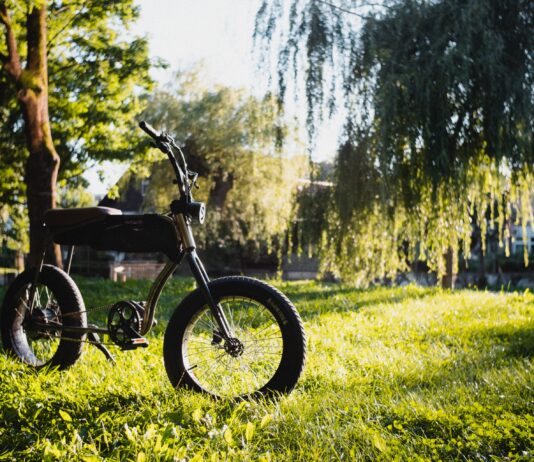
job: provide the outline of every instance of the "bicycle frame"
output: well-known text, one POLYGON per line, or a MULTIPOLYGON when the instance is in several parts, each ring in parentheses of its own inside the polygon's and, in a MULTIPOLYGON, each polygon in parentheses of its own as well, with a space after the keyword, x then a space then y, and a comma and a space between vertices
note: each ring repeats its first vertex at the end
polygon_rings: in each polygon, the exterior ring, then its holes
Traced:
MULTIPOLYGON (((167 154, 174 170, 179 192, 179 200, 171 202, 171 216, 162 216, 171 221, 179 238, 180 248, 176 256, 169 261, 156 278, 149 291, 147 298, 142 322, 141 335, 145 335, 152 327, 156 308, 160 295, 166 283, 185 256, 190 267, 192 274, 210 309, 217 323, 220 335, 226 340, 232 339, 232 333, 223 311, 219 304, 215 302, 209 287, 210 280, 204 267, 196 252, 196 245, 191 227, 191 223, 195 215, 199 221, 203 222, 204 204, 192 201, 191 187, 196 179, 196 174, 188 170, 183 154, 172 138, 164 133, 158 133, 145 122, 140 122, 140 127, 154 139, 156 146, 163 152, 167 154), (181 167, 174 153, 173 148, 180 152, 183 167, 181 167)), ((108 330, 96 326, 80 327, 55 327, 48 325, 43 325, 38 327, 74 332, 109 334, 108 330)), ((35 305, 35 296, 39 275, 44 264, 45 252, 43 252, 38 263, 34 281, 30 290, 30 313, 35 305)), ((74 245, 70 245, 65 264, 66 273, 69 273, 71 267, 74 245)), ((54 242, 53 235, 49 232, 45 249, 54 242)))

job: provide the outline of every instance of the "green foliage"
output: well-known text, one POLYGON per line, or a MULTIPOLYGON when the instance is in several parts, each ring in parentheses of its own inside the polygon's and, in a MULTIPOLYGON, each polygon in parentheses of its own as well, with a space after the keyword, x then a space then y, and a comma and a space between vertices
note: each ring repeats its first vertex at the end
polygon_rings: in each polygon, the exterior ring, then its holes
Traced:
MULTIPOLYGON (((358 290, 348 286, 313 282, 277 283, 299 307, 308 336, 308 361, 301 381, 292 395, 271 401, 254 400, 243 404, 217 401, 189 392, 175 392, 168 382, 161 359, 162 333, 171 310, 194 284, 191 280, 172 280, 163 295, 157 332, 150 336, 150 348, 124 353, 112 347, 119 364, 113 368, 96 349, 89 347, 74 368, 64 372, 45 371, 37 374, 0 354, 0 456, 5 460, 220 460, 281 460, 304 461, 347 460, 531 460, 534 454, 533 384, 534 299, 532 295, 465 291, 454 293, 414 287, 358 290)), ((123 284, 80 278, 79 282, 88 306, 100 306, 122 298, 142 299, 146 296, 149 281, 129 281, 123 284)))
POLYGON ((8 249, 18 251, 25 252, 29 252, 29 239, 27 231, 29 226, 28 219, 25 208, 21 205, 16 204, 12 205, 5 204, 0 207, 0 229, 2 233, 1 236, 0 245, 5 245, 8 249))
MULTIPOLYGON (((0 231, 2 238, 2 245, 6 245, 10 250, 20 250, 26 253, 29 249, 29 245, 27 232, 28 222, 24 205, 26 193, 26 188, 23 176, 25 159, 27 155, 24 147, 24 139, 20 130, 14 131, 13 127, 20 122, 17 110, 17 103, 10 88, 10 84, 5 74, 0 71, 0 207, 0 231)), ((2 41, 0 41, 0 53, 2 52, 1 45, 2 41)))
MULTIPOLYGON (((130 160, 133 151, 141 155, 145 152, 136 126, 136 117, 143 108, 140 97, 143 92, 152 89, 152 81, 148 72, 151 65, 146 38, 134 36, 129 27, 137 18, 139 9, 132 0, 109 1, 97 0, 47 1, 48 65, 48 83, 50 120, 54 145, 61 160, 58 182, 62 188, 86 185, 81 175, 92 163, 110 159, 130 160)), ((9 207, 25 202, 24 172, 28 154, 22 114, 17 98, 17 88, 8 78, 4 69, 0 67, 0 175, 2 179, 0 186, 0 203, 9 207)), ((26 17, 28 6, 36 3, 7 1, 6 4, 18 42, 21 60, 26 60, 26 17)), ((7 50, 1 25, 0 53, 5 54, 7 50)), ((27 226, 16 233, 21 236, 27 232, 27 226)))
MULTIPOLYGON (((290 131, 282 122, 273 99, 268 96, 261 100, 248 95, 244 91, 221 87, 208 90, 200 86, 195 73, 177 74, 175 84, 166 90, 158 91, 148 103, 147 118, 154 126, 163 128, 175 136, 182 146, 190 169, 199 173, 197 199, 207 202, 207 215, 206 224, 197 230, 198 240, 204 245, 228 248, 247 248, 253 253, 273 241, 281 242, 291 223, 297 189, 297 180, 306 174, 307 161, 305 155, 284 155, 275 148, 277 135, 282 131, 289 135, 290 131)), ((170 201, 176 198, 177 190, 172 186, 173 172, 167 159, 150 166, 150 177, 143 204, 146 210, 168 211, 170 201)))
MULTIPOLYGON (((152 81, 148 72, 151 65, 146 38, 135 37, 130 31, 130 25, 138 18, 139 8, 130 0, 109 2, 98 0, 85 1, 70 0, 49 2, 47 22, 48 44, 49 102, 51 124, 55 147, 61 158, 60 182, 79 182, 89 160, 128 159, 138 146, 140 138, 135 129, 135 118, 143 108, 139 96, 142 92, 152 88, 152 81)), ((22 119, 16 100, 16 88, 6 80, 0 83, 1 96, 6 104, 3 117, 0 121, 5 139, 1 139, 0 149, 4 151, 6 145, 17 146, 18 153, 25 159, 27 154, 23 148, 22 135, 23 126, 22 119)), ((21 59, 25 59, 25 9, 8 0, 7 4, 20 45, 21 59)), ((0 79, 6 78, 2 71, 0 79)), ((6 47, 2 40, 0 47, 6 47)), ((20 169, 17 176, 22 177, 20 169)))
POLYGON ((449 249, 469 255, 473 221, 481 228, 483 237, 488 225, 496 228, 501 246, 507 245, 512 218, 522 224, 526 236, 526 223, 532 220, 532 185, 534 181, 534 35, 534 8, 529 1, 512 2, 441 0, 436 2, 400 0, 377 5, 347 1, 336 5, 323 1, 299 2, 264 2, 257 18, 256 36, 267 40, 283 33, 278 61, 279 86, 283 91, 291 77, 305 76, 309 131, 313 133, 322 119, 322 106, 331 106, 341 91, 347 116, 344 139, 338 154, 333 208, 322 241, 323 267, 337 274, 364 282, 375 277, 392 276, 416 258, 426 260, 430 268, 441 275, 445 272, 445 255, 449 249))
POLYGON ((20 130, 15 130, 14 126, 20 122, 16 102, 13 96, 7 77, 4 73, 0 72, 0 128, 0 168, 0 172, 2 179, 0 183, 0 204, 21 204, 24 202, 26 190, 23 179, 24 163, 27 155, 24 147, 24 139, 20 130))
POLYGON ((55 2, 49 8, 49 86, 52 130, 56 148, 61 157, 62 165, 61 178, 68 180, 82 174, 88 161, 119 160, 130 160, 133 153, 140 151, 141 135, 137 129, 136 118, 143 109, 140 94, 153 88, 149 74, 151 63, 148 54, 148 43, 146 38, 134 36, 129 27, 138 19, 139 9, 132 0, 123 0, 111 2, 96 0, 85 2, 73 0, 68 2, 55 2))
POLYGON ((86 190, 81 184, 76 187, 67 187, 61 188, 58 192, 58 207, 63 208, 68 208, 85 207, 94 206, 95 200, 93 194, 86 190))
POLYGON ((322 233, 324 229, 324 223, 328 220, 329 214, 329 207, 324 204, 329 204, 332 200, 332 179, 333 164, 327 162, 321 163, 316 163, 310 162, 310 180, 306 180, 299 184, 294 224, 291 237, 293 246, 291 250, 299 255, 305 250, 310 258, 316 253, 317 245, 321 240, 322 233))

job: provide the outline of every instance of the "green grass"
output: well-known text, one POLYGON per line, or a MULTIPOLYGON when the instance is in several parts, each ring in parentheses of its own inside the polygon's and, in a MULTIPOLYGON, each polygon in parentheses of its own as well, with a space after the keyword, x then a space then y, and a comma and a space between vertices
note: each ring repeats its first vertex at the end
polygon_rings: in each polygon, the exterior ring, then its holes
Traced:
MULTIPOLYGON (((414 287, 360 291, 341 285, 305 282, 277 284, 296 304, 304 320, 308 338, 308 361, 302 378, 293 394, 276 400, 241 403, 217 402, 197 394, 171 389, 162 363, 162 333, 166 322, 159 323, 148 349, 125 353, 113 349, 119 364, 113 368, 95 348, 88 347, 80 361, 68 371, 37 374, 0 354, 0 460, 209 460, 307 461, 340 460, 532 460, 534 456, 534 295, 462 291, 454 293, 414 287)), ((105 305, 121 298, 143 299, 149 284, 145 282, 112 283, 107 281, 81 280, 80 285, 88 305, 105 305)), ((192 284, 190 280, 176 280, 168 287, 161 300, 159 320, 164 321, 192 284)))

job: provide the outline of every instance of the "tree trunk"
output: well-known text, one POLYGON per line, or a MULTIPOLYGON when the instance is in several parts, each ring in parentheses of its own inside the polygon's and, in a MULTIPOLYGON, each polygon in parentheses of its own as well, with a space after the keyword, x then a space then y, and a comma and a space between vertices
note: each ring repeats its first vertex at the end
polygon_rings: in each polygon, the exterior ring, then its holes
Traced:
MULTIPOLYGON (((26 165, 25 179, 27 188, 28 211, 30 226, 30 243, 29 266, 35 265, 45 248, 44 215, 45 211, 56 206, 56 184, 60 161, 59 157, 54 148, 50 127, 48 104, 48 84, 46 42, 46 4, 39 8, 34 8, 27 18, 28 62, 26 70, 22 71, 21 77, 17 83, 18 89, 18 98, 22 107, 25 124, 25 132, 29 156, 26 165)), ((54 244, 48 254, 48 261, 61 267, 61 255, 59 247, 54 244)))
POLYGON ((453 251, 450 247, 445 255, 446 263, 446 274, 442 277, 441 284, 442 288, 447 289, 454 290, 457 277, 457 275, 454 271, 454 260, 455 256, 453 251))
POLYGON ((21 250, 17 250, 15 256, 15 267, 18 273, 24 271, 25 264, 24 263, 24 254, 21 250))
MULTIPOLYGON (((0 62, 16 86, 18 99, 21 105, 25 124, 25 133, 29 156, 26 166, 25 177, 27 188, 27 201, 30 226, 30 248, 29 263, 32 267, 39 259, 45 247, 44 212, 56 206, 56 184, 60 160, 53 144, 50 127, 48 104, 47 39, 46 19, 47 15, 46 1, 36 3, 27 15, 26 33, 27 37, 27 66, 23 69, 18 49, 16 34, 5 2, 0 1, 0 23, 5 27, 5 36, 8 55, 0 54, 0 62)), ((61 267, 61 256, 59 246, 55 245, 49 255, 53 263, 61 267)))
MULTIPOLYGON (((56 184, 59 167, 59 158, 52 144, 50 130, 48 123, 47 104, 43 95, 31 95, 28 101, 23 104, 28 144, 30 154, 26 166, 26 176, 28 212, 30 225, 30 247, 29 262, 30 266, 35 265, 45 248, 46 238, 44 227, 44 211, 56 207, 56 184)), ((52 253, 48 252, 48 260, 61 267, 61 257, 58 245, 52 245, 52 253)))
POLYGON ((482 245, 482 241, 480 238, 480 246, 478 251, 479 255, 479 266, 477 272, 477 278, 476 282, 477 288, 482 289, 487 286, 487 281, 485 269, 485 257, 482 245))

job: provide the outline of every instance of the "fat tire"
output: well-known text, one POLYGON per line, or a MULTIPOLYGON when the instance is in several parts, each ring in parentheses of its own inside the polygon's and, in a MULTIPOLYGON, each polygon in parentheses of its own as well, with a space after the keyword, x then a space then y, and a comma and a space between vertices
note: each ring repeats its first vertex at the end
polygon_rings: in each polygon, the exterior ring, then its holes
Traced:
MULTIPOLYGON (((269 396, 281 393, 288 393, 293 390, 303 370, 306 354, 306 343, 305 334, 302 322, 293 304, 282 292, 263 282, 253 278, 237 276, 231 276, 213 280, 209 284, 210 291, 216 302, 225 297, 245 297, 253 300, 261 304, 269 310, 275 317, 281 330, 283 341, 283 348, 280 365, 272 377, 264 386, 250 394, 235 396, 236 399, 247 399, 252 397, 269 396)), ((206 308, 206 302, 203 294, 197 289, 186 297, 178 306, 171 317, 165 332, 163 352, 166 371, 173 387, 190 389, 219 397, 201 387, 189 374, 184 363, 182 351, 184 335, 189 324, 198 312, 206 308)))
MULTIPOLYGON (((58 304, 62 317, 62 324, 67 326, 80 327, 87 327, 87 321, 83 298, 77 286, 67 273, 57 267, 49 265, 43 265, 38 282, 48 288, 53 294, 58 304)), ((15 306, 18 301, 16 298, 22 289, 29 284, 33 283, 36 269, 32 268, 21 273, 13 282, 5 295, 0 314, 0 329, 3 346, 7 353, 14 356, 28 364, 17 350, 13 337, 12 326, 16 315, 15 306)), ((33 366, 37 369, 48 367, 65 369, 73 365, 81 355, 85 334, 67 333, 67 338, 77 340, 60 339, 57 350, 50 360, 41 365, 33 366)))

